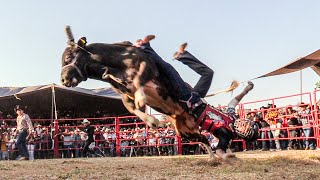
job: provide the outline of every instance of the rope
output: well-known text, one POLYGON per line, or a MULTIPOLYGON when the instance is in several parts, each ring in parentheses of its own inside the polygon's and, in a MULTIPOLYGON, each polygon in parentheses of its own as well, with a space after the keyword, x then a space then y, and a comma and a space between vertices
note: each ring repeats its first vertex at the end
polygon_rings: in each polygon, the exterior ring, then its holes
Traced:
POLYGON ((231 88, 233 83, 236 82, 239 84, 237 85, 242 84, 244 85, 245 82, 252 81, 258 78, 254 78, 252 79, 246 80, 239 83, 240 82, 234 81, 232 82, 231 86, 224 86, 226 87, 222 89, 222 88, 217 89, 213 90, 214 92, 209 94, 204 97, 206 98, 211 97, 221 93, 227 92, 231 92, 231 94, 236 87, 230 90, 230 89, 231 88), (225 88, 229 88, 229 89, 225 90, 225 88))

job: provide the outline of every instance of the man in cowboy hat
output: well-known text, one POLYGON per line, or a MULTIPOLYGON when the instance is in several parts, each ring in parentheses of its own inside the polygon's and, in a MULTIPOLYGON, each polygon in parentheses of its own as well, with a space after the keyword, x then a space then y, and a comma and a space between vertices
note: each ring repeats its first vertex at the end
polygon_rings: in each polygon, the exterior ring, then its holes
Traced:
POLYGON ((85 127, 84 126, 84 131, 87 135, 87 140, 86 138, 85 144, 83 148, 83 157, 87 157, 87 152, 90 151, 90 153, 94 154, 94 150, 93 152, 90 148, 89 150, 89 146, 93 141, 94 143, 93 133, 94 135, 94 129, 91 125, 90 127, 90 121, 86 119, 84 119, 82 123, 85 127))
POLYGON ((17 105, 15 109, 14 109, 17 114, 18 115, 16 120, 17 124, 18 137, 17 142, 16 144, 19 150, 19 155, 17 159, 18 160, 28 160, 29 158, 28 151, 27 147, 26 142, 27 137, 32 134, 33 127, 32 123, 28 115, 24 113, 24 108, 19 105, 17 105))

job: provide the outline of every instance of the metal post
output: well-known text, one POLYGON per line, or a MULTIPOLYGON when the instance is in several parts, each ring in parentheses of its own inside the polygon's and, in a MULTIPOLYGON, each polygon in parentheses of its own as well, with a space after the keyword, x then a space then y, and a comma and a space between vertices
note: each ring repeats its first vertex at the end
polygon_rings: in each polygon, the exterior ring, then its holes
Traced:
POLYGON ((120 139, 120 134, 119 130, 120 132, 119 117, 116 117, 115 120, 116 137, 116 156, 120 157, 121 153, 120 152, 120 142, 121 144, 120 139))
POLYGON ((300 70, 300 95, 301 93, 300 100, 300 104, 302 101, 302 70, 300 70))
POLYGON ((54 135, 54 156, 55 158, 59 158, 59 144, 58 140, 59 142, 58 133, 58 121, 56 118, 54 121, 54 130, 55 128, 54 135))
POLYGON ((56 101, 55 92, 55 87, 54 85, 51 87, 52 91, 52 112, 53 110, 52 114, 54 114, 54 118, 53 125, 55 131, 54 132, 53 134, 51 130, 51 137, 54 137, 53 140, 54 138, 54 156, 55 158, 59 158, 59 142, 58 142, 59 140, 58 135, 59 131, 59 127, 57 113, 56 101), (53 135, 54 133, 54 136, 53 135))
POLYGON ((317 92, 315 89, 314 93, 314 97, 313 95, 314 101, 312 102, 314 102, 313 106, 314 106, 313 110, 314 120, 314 125, 313 123, 314 127, 314 134, 316 142, 317 149, 318 148, 320 148, 320 132, 319 121, 319 117, 317 103, 317 98, 316 96, 317 92))
POLYGON ((181 136, 177 136, 178 146, 178 154, 181 155, 182 155, 182 140, 181 136))

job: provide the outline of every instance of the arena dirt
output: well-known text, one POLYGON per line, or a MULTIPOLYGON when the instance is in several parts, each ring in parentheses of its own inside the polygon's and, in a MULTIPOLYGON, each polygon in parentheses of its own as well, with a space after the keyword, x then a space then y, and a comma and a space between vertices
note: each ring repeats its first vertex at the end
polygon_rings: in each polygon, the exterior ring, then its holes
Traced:
POLYGON ((163 157, 146 157, 124 158, 98 158, 76 159, 40 160, 30 161, 0 161, 0 179, 106 179, 110 180, 153 179, 161 180, 184 179, 190 179, 194 180, 199 179, 203 180, 210 179, 281 179, 320 179, 320 150, 313 151, 290 151, 270 152, 252 151, 236 153, 238 159, 228 163, 222 163, 218 161, 207 162, 207 156, 185 156, 163 157))

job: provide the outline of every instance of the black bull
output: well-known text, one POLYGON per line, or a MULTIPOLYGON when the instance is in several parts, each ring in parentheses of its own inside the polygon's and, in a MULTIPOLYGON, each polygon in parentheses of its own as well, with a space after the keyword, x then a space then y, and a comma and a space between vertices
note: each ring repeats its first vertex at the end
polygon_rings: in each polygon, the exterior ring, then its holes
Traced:
MULTIPOLYGON (((146 114, 139 109, 146 104, 158 111, 169 116, 175 129, 178 134, 185 137, 191 141, 201 142, 207 150, 211 159, 214 157, 207 138, 200 133, 199 126, 193 116, 185 112, 179 104, 175 91, 170 84, 169 80, 161 74, 152 59, 140 49, 133 46, 128 42, 111 44, 95 43, 87 45, 86 38, 82 38, 75 44, 70 28, 67 28, 68 46, 65 50, 62 57, 62 65, 61 80, 64 86, 74 87, 83 81, 87 80, 87 78, 94 79, 110 83, 115 91, 121 95, 125 107, 131 112, 147 123, 151 128, 157 128, 160 122, 153 117, 146 114)), ((229 133, 219 138, 223 138, 232 139, 229 133)))

